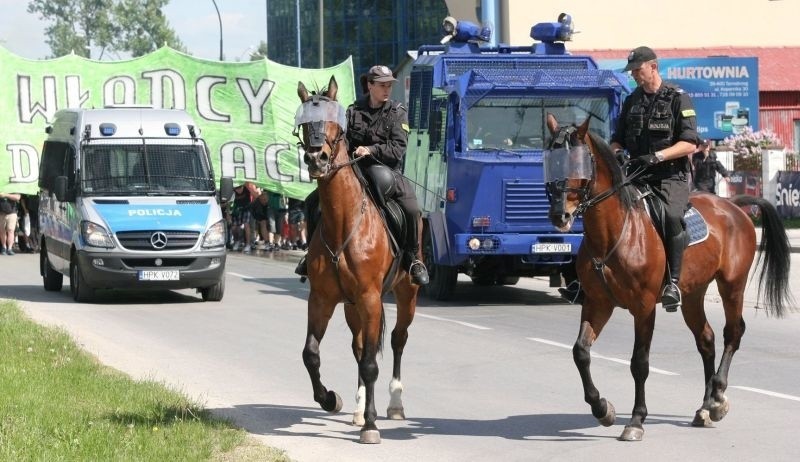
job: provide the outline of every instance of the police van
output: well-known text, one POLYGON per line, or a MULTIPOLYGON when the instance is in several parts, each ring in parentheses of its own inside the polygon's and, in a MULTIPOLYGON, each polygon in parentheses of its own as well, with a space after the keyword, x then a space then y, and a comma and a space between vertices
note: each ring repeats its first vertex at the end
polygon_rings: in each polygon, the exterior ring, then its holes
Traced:
POLYGON ((97 289, 197 289, 204 301, 221 301, 225 290, 226 226, 218 198, 232 195, 232 178, 223 178, 218 195, 208 149, 191 117, 185 111, 135 107, 108 107, 101 109, 66 109, 56 112, 52 125, 47 127, 39 174, 40 271, 46 291, 60 291, 66 274, 74 301, 91 302, 97 289))

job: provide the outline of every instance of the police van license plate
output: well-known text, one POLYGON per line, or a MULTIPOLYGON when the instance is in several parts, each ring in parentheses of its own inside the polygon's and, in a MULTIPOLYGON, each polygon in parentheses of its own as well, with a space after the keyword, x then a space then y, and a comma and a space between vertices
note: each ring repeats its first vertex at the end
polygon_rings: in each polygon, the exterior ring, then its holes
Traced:
POLYGON ((138 272, 138 279, 141 281, 174 281, 180 279, 179 270, 143 270, 138 272))
POLYGON ((567 253, 571 253, 571 243, 535 243, 532 249, 532 253, 537 254, 544 254, 567 253))

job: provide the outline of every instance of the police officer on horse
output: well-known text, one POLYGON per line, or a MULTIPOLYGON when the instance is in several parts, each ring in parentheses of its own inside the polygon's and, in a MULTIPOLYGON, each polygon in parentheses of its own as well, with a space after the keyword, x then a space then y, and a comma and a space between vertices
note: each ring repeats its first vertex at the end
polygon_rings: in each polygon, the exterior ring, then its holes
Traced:
MULTIPOLYGON (((418 285, 425 285, 430 281, 427 270, 419 257, 419 233, 420 211, 413 187, 401 173, 406 150, 409 127, 408 122, 407 109, 401 104, 390 99, 392 85, 396 81, 389 67, 378 65, 372 67, 367 74, 365 94, 348 107, 346 115, 347 121, 346 137, 349 151, 353 157, 361 157, 359 165, 371 182, 370 173, 372 166, 383 165, 390 168, 393 175, 392 196, 404 211, 407 227, 403 258, 403 267, 407 269, 413 282, 418 285)), ((307 211, 307 235, 310 240, 316 225, 315 215, 319 199, 316 190, 306 199, 307 211)), ((308 275, 305 256, 298 265, 295 272, 303 276, 308 275)), ((376 201, 381 201, 380 197, 375 197, 376 201)))
POLYGON ((695 109, 689 95, 675 85, 664 83, 661 78, 656 54, 650 47, 642 46, 630 51, 625 70, 630 71, 638 86, 625 100, 616 130, 611 139, 611 147, 616 150, 625 148, 631 157, 632 168, 644 169, 644 174, 640 178, 664 204, 664 242, 670 279, 662 295, 662 305, 668 312, 676 311, 681 305, 681 294, 678 286, 684 250, 687 244, 687 237, 683 216, 688 207, 690 162, 688 156, 694 152, 698 140, 695 109))

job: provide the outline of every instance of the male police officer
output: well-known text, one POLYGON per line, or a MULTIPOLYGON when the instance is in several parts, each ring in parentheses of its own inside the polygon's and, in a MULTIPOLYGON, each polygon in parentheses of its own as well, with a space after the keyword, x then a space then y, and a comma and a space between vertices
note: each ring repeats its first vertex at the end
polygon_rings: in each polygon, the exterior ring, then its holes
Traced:
MULTIPOLYGON (((401 173, 406 150, 409 127, 406 107, 390 99, 392 85, 396 80, 388 67, 379 65, 371 67, 366 77, 366 93, 347 108, 347 131, 346 136, 349 148, 354 156, 363 158, 358 165, 370 176, 371 166, 384 165, 390 168, 393 174, 393 197, 404 210, 407 224, 407 233, 404 245, 403 265, 408 271, 414 284, 425 285, 430 281, 427 270, 419 258, 419 233, 420 211, 413 187, 401 173)), ((313 235, 315 224, 313 220, 314 209, 307 214, 308 239, 313 235)), ((295 272, 302 275, 307 274, 305 257, 299 264, 295 272)), ((316 199, 313 192, 306 200, 307 206, 316 208, 316 199)))
POLYGON ((673 85, 664 83, 660 77, 656 53, 645 45, 630 51, 625 70, 630 71, 638 86, 625 100, 616 130, 611 139, 611 148, 616 149, 626 149, 631 157, 633 166, 647 169, 641 178, 665 204, 665 234, 664 239, 670 278, 662 296, 662 305, 669 312, 677 311, 681 304, 681 294, 678 286, 684 250, 687 236, 683 216, 688 206, 689 184, 689 160, 687 156, 694 152, 698 140, 695 112, 691 99, 684 91, 673 85))

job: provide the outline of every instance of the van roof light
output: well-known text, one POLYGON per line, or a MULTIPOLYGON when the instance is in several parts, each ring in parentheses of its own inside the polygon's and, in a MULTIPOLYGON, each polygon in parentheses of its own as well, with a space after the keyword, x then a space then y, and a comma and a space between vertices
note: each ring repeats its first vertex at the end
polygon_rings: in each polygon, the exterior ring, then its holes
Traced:
POLYGON ((169 136, 177 136, 180 134, 181 130, 180 126, 176 123, 166 123, 164 126, 165 133, 169 136))
POLYGON ((103 136, 113 136, 116 132, 117 128, 115 124, 111 123, 101 123, 99 127, 100 133, 103 136))

